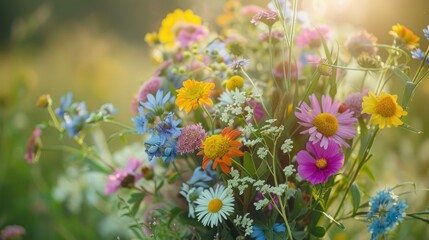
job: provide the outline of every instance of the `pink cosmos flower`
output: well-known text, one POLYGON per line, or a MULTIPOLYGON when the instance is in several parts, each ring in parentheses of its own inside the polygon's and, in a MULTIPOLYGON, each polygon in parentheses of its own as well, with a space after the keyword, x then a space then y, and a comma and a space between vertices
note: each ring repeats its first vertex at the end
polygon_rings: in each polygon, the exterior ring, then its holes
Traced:
POLYGON ((344 156, 341 151, 341 147, 335 141, 329 140, 329 147, 326 149, 322 148, 319 144, 314 144, 308 141, 306 145, 306 150, 302 150, 297 154, 298 172, 301 177, 309 182, 314 185, 325 182, 333 175, 339 171, 342 167, 344 162, 344 156))
POLYGON ((136 181, 140 180, 142 177, 142 173, 136 170, 142 165, 142 162, 134 158, 131 158, 125 168, 121 169, 116 169, 115 172, 109 175, 107 183, 105 187, 105 195, 109 195, 117 191, 119 188, 124 187, 132 187, 136 181))
POLYGON ((260 103, 253 100, 251 100, 247 103, 253 108, 253 113, 256 120, 257 121, 258 121, 265 117, 265 111, 260 103))
POLYGON ((326 40, 329 36, 329 30, 328 26, 320 25, 315 28, 317 29, 309 28, 304 28, 300 31, 299 35, 296 36, 296 42, 300 47, 305 48, 319 48, 321 45, 321 35, 326 40))
POLYGON ((321 107, 315 95, 313 94, 309 97, 311 106, 304 102, 296 109, 301 112, 295 112, 296 117, 300 120, 299 124, 308 128, 300 133, 303 134, 310 134, 309 141, 314 144, 319 143, 322 148, 327 149, 331 141, 330 140, 346 147, 350 147, 348 143, 343 139, 352 139, 355 135, 355 127, 353 126, 357 121, 357 119, 353 117, 353 113, 349 110, 339 113, 340 102, 336 101, 333 102, 330 96, 322 96, 322 100, 321 107))
POLYGON ((203 26, 189 24, 187 25, 182 27, 176 38, 176 39, 180 44, 183 48, 187 48, 190 45, 199 41, 203 40, 208 34, 208 33, 207 29, 203 26))
POLYGON ((264 10, 260 11, 254 15, 251 21, 251 23, 256 25, 257 24, 260 22, 262 22, 269 26, 271 26, 276 22, 278 21, 278 16, 276 11, 270 10, 264 10))
POLYGON ((25 160, 26 160, 28 164, 32 164, 37 162, 40 152, 41 143, 41 139, 40 139, 42 132, 41 128, 36 127, 33 132, 28 142, 25 156, 25 160))
POLYGON ((200 123, 197 124, 189 125, 188 125, 182 129, 180 136, 178 138, 176 146, 176 150, 180 153, 182 154, 187 153, 191 153, 200 147, 203 140, 206 138, 206 134, 200 123))

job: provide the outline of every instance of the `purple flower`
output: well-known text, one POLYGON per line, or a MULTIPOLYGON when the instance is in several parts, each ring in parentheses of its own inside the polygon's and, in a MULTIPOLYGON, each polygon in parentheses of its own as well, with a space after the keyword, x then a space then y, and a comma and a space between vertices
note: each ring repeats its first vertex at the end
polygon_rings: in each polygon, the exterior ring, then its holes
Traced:
POLYGON ((179 137, 178 138, 176 148, 179 153, 183 154, 187 153, 191 153, 200 147, 202 142, 205 138, 206 134, 200 123, 192 125, 189 125, 182 129, 182 131, 179 137))
POLYGON ((278 16, 276 11, 270 10, 263 10, 259 12, 252 18, 251 23, 256 25, 257 23, 262 22, 266 24, 267 26, 271 27, 274 23, 278 21, 278 16))
POLYGON ((368 91, 364 91, 363 93, 359 92, 357 93, 353 93, 349 95, 348 96, 344 101, 344 103, 348 109, 352 112, 353 112, 353 116, 356 118, 362 117, 364 118, 368 118, 371 116, 368 114, 361 114, 362 108, 363 97, 367 95, 368 95, 368 91))
POLYGON ((302 150, 297 154, 298 172, 301 177, 309 182, 314 185, 325 182, 329 179, 329 177, 338 172, 342 168, 344 161, 344 156, 341 151, 341 147, 335 142, 329 139, 329 147, 326 149, 322 148, 319 144, 316 144, 309 142, 306 145, 306 150, 302 150))
POLYGON ((183 26, 176 37, 176 39, 180 44, 183 48, 186 48, 192 44, 197 42, 205 38, 208 34, 208 32, 206 28, 202 26, 195 25, 189 24, 190 25, 183 26))
POLYGON ((140 179, 141 179, 142 175, 141 173, 136 170, 143 164, 140 161, 134 158, 131 158, 125 168, 121 169, 116 169, 115 172, 109 175, 107 183, 105 187, 105 195, 109 195, 115 192, 120 188, 123 187, 127 187, 128 188, 134 186, 134 183, 140 179))
POLYGON ((250 105, 253 109, 253 113, 254 117, 255 118, 257 122, 258 121, 265 117, 265 112, 261 104, 261 103, 258 102, 253 100, 249 100, 251 101, 248 101, 249 107, 250 105))
POLYGON ((30 164, 36 163, 39 157, 40 153, 41 141, 40 137, 41 137, 42 132, 41 128, 36 127, 33 132, 28 142, 25 156, 25 160, 30 164))
POLYGON ((299 34, 296 38, 297 45, 303 48, 312 48, 312 49, 320 47, 322 42, 321 37, 325 38, 326 40, 329 36, 329 28, 326 26, 321 25, 316 27, 316 29, 308 28, 303 28, 299 34))
POLYGON ((299 124, 308 128, 300 133, 303 134, 310 134, 309 141, 313 143, 313 144, 320 143, 320 147, 327 149, 331 140, 336 143, 349 148, 349 144, 343 139, 352 139, 355 135, 355 127, 353 126, 357 121, 357 119, 353 117, 353 112, 347 110, 341 113, 338 112, 341 104, 336 101, 333 102, 330 96, 322 95, 322 104, 320 105, 315 95, 313 94, 309 97, 311 106, 304 102, 297 108, 300 112, 295 113, 296 117, 300 120, 299 124))
POLYGON ((64 118, 64 115, 66 112, 70 107, 72 103, 73 95, 71 92, 68 92, 66 95, 61 97, 60 103, 60 107, 55 110, 56 114, 59 118, 64 118))
POLYGON ((378 49, 377 48, 373 46, 377 43, 377 38, 373 35, 365 31, 363 31, 352 36, 349 40, 347 44, 347 48, 350 53, 352 56, 357 57, 363 53, 367 53, 368 55, 373 56, 377 53, 378 49))
POLYGON ((16 240, 21 239, 22 236, 26 233, 25 229, 21 226, 17 225, 11 225, 7 226, 2 230, 0 235, 2 240, 16 240))
POLYGON ((146 131, 148 123, 148 121, 144 112, 143 106, 138 108, 139 112, 139 116, 137 117, 132 118, 132 120, 135 124, 136 130, 138 134, 143 135, 146 131))
POLYGON ((177 154, 176 147, 176 142, 172 141, 167 141, 167 139, 161 137, 155 134, 152 134, 150 138, 144 142, 146 149, 147 150, 145 150, 149 157, 149 160, 154 163, 153 160, 155 160, 161 157, 164 163, 169 163, 173 161, 177 154))
POLYGON ((155 128, 158 134, 162 140, 166 140, 170 138, 174 138, 175 139, 180 136, 182 128, 176 127, 180 124, 181 120, 174 120, 174 115, 171 111, 164 120, 159 122, 155 128))

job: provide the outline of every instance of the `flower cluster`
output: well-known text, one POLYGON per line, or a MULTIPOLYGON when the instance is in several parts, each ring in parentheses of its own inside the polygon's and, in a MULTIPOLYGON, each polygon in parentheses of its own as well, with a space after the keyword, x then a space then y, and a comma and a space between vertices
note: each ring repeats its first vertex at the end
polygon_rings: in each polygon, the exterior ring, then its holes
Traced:
MULTIPOLYGON (((393 45, 378 44, 376 36, 361 30, 349 36, 325 25, 316 23, 302 10, 286 1, 272 1, 266 8, 258 6, 242 6, 238 1, 230 0, 225 7, 225 13, 218 20, 221 30, 220 34, 210 30, 200 17, 190 10, 176 9, 165 17, 158 32, 147 34, 145 40, 152 48, 152 58, 160 64, 155 73, 137 90, 132 106, 135 116, 129 121, 134 123, 133 127, 113 121, 110 117, 116 110, 110 105, 105 105, 96 112, 88 113, 84 102, 73 103, 71 93, 62 98, 50 125, 83 142, 85 134, 94 123, 106 121, 124 129, 116 136, 135 133, 144 147, 139 152, 145 153, 146 159, 132 157, 121 166, 108 165, 101 168, 109 173, 106 179, 105 195, 127 189, 129 196, 128 204, 134 204, 127 216, 134 217, 144 212, 146 220, 137 227, 145 226, 146 233, 157 234, 161 217, 179 226, 177 236, 195 239, 236 239, 243 238, 264 239, 305 239, 323 237, 333 224, 344 226, 337 220, 358 217, 365 204, 361 202, 358 177, 360 172, 371 159, 371 148, 380 129, 396 127, 417 131, 406 123, 407 109, 416 88, 429 71, 423 63, 412 77, 408 65, 409 57, 428 62, 428 54, 417 48, 420 38, 400 23, 392 27, 393 45), (404 93, 397 93, 390 86, 392 76, 406 87, 404 93), (364 73, 357 81, 349 81, 349 72, 357 69, 364 73), (343 48, 329 47, 338 43, 333 37, 339 35, 345 40, 343 48), (352 193, 353 211, 348 211, 344 200, 352 193), (385 59, 381 58, 383 50, 389 56, 385 59), (164 209, 154 213, 153 208, 164 209)), ((365 219, 371 223, 368 229, 374 239, 390 230, 405 217, 407 205, 387 189, 369 200, 370 212, 365 219)), ((39 146, 40 130, 36 130, 28 144, 27 160, 33 163, 39 146)), ((95 153, 94 160, 99 165, 102 158, 95 153)), ((425 37, 429 39, 429 27, 423 30, 425 37)), ((47 104, 49 109, 53 103, 45 100, 47 104)), ((85 151, 94 153, 82 144, 85 151)))

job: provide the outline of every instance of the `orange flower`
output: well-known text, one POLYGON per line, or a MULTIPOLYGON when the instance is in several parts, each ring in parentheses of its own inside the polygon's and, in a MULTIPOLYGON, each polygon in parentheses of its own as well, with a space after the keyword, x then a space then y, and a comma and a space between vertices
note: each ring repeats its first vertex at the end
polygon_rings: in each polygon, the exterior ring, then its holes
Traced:
POLYGON ((231 158, 238 156, 242 156, 245 154, 238 149, 243 145, 238 141, 234 139, 242 133, 238 130, 232 130, 228 126, 222 130, 221 134, 215 134, 206 138, 200 147, 204 149, 197 153, 197 155, 204 155, 202 167, 205 170, 210 160, 213 160, 212 168, 215 169, 219 163, 221 170, 225 173, 230 173, 230 168, 229 168, 232 164, 231 158))
POLYGON ((419 46, 418 40, 419 42, 420 38, 411 31, 411 30, 404 26, 400 24, 395 24, 397 25, 392 26, 392 29, 389 33, 393 36, 401 40, 408 48, 412 49, 418 46, 419 46))
POLYGON ((177 94, 177 98, 175 102, 179 109, 180 110, 185 109, 186 113, 190 113, 191 109, 196 110, 199 105, 208 104, 206 105, 212 106, 213 104, 212 100, 209 98, 211 91, 215 86, 214 83, 210 83, 202 82, 194 80, 187 80, 183 82, 183 87, 177 90, 176 89, 177 94))

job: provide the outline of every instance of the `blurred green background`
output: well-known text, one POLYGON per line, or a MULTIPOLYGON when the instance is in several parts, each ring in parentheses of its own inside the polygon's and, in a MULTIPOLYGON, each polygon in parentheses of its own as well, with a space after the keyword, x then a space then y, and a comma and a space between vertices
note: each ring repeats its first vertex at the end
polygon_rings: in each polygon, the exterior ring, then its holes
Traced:
MULTIPOLYGON (((25 239, 114 239, 119 236, 129 239, 125 231, 107 231, 117 220, 106 220, 105 213, 112 210, 110 205, 94 207, 80 198, 70 198, 80 207, 76 208, 55 200, 52 189, 57 186, 59 177, 64 175, 66 162, 72 162, 65 152, 44 152, 38 165, 29 167, 24 159, 27 140, 36 124, 48 118, 47 112, 35 107, 35 102, 40 95, 49 93, 58 107, 59 97, 72 90, 76 100, 86 100, 89 110, 94 110, 106 102, 111 102, 120 110, 117 119, 131 125, 130 104, 140 84, 151 76, 156 66, 151 60, 149 50, 144 41, 144 35, 148 32, 157 31, 164 16, 176 8, 190 8, 208 22, 210 29, 216 29, 214 22, 216 15, 222 14, 224 1, 184 0, 76 0, 72 1, 58 0, 2 0, 0 4, 0 208, 0 229, 7 225, 16 224, 26 227, 27 233, 25 239)), ((371 196, 375 190, 408 182, 415 183, 417 189, 429 188, 429 113, 426 106, 429 102, 429 81, 425 81, 418 91, 409 109, 408 123, 425 132, 419 136, 399 128, 381 132, 374 148, 375 155, 371 163, 377 182, 364 177, 358 181, 364 187, 363 192, 371 196)), ((423 37, 421 30, 429 23, 429 2, 425 0, 363 0, 359 1, 345 0, 303 0, 303 6, 315 16, 348 30, 352 26, 358 29, 365 29, 377 36, 380 42, 389 44, 392 40, 388 33, 393 24, 401 23, 423 37)), ((397 239, 406 239, 411 233, 415 236, 429 237, 429 231, 426 224, 409 221, 401 225, 397 234, 397 239)), ((423 189, 403 196, 409 201, 410 212, 428 208, 429 196, 423 189)), ((366 229, 366 223, 359 223, 347 234, 339 232, 334 239, 363 239, 356 234, 366 229)), ((58 141, 57 133, 46 130, 43 134, 44 146, 58 141)), ((113 141, 110 146, 115 151, 125 145, 120 141, 113 141)), ((241 1, 246 4, 255 3, 265 7, 267 1, 241 1)), ((427 48, 427 39, 421 39, 421 48, 427 48)), ((84 186, 75 190, 78 197, 81 193, 84 186)), ((411 185, 400 189, 404 192, 412 189, 411 185)))

